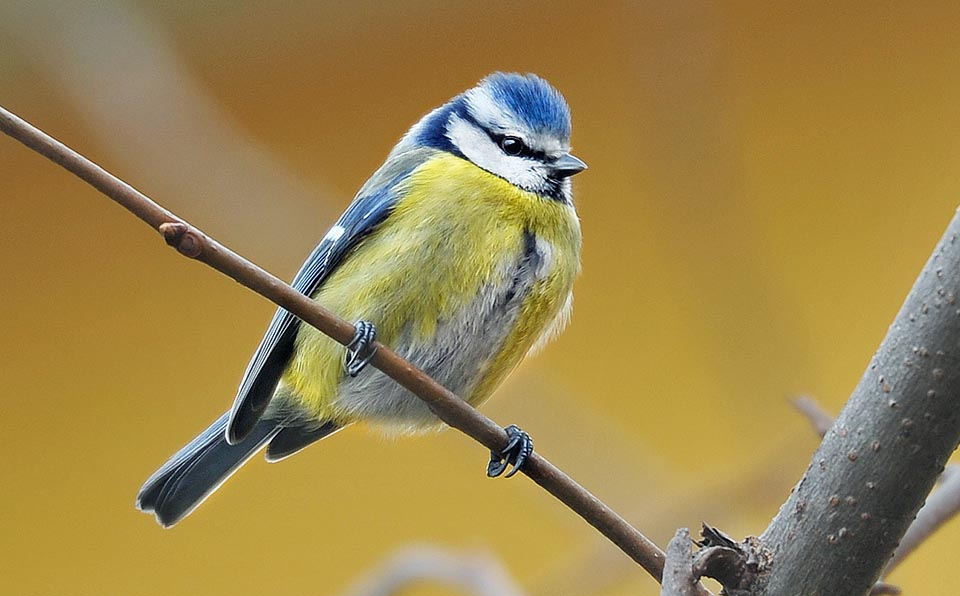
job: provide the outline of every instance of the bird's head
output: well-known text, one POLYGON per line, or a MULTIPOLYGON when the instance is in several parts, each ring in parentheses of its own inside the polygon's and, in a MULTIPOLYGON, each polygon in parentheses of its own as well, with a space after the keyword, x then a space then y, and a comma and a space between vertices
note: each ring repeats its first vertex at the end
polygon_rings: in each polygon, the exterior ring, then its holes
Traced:
POLYGON ((450 152, 523 189, 556 200, 570 202, 570 176, 586 169, 586 164, 571 154, 569 144, 571 128, 569 107, 561 94, 543 79, 533 74, 495 73, 485 78, 475 87, 455 97, 449 102, 427 115, 408 134, 403 143, 431 147, 450 152))

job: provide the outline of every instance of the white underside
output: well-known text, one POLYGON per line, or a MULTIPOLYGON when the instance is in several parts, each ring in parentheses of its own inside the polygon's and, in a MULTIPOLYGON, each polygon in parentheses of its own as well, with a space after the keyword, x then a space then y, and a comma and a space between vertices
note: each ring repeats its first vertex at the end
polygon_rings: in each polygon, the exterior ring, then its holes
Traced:
MULTIPOLYGON (((473 302, 456 313, 448 320, 440 321, 435 335, 429 343, 414 341, 409 332, 396 343, 395 351, 404 358, 417 365, 438 382, 461 397, 468 398, 489 369, 515 324, 523 302, 535 282, 548 274, 553 265, 549 243, 537 240, 532 255, 504 267, 510 271, 501 287, 486 286, 473 302), (506 300, 512 287, 513 297, 506 300)), ((381 427, 387 432, 407 433, 433 429, 441 424, 425 403, 378 370, 368 367, 355 378, 345 378, 333 403, 335 408, 381 427)))

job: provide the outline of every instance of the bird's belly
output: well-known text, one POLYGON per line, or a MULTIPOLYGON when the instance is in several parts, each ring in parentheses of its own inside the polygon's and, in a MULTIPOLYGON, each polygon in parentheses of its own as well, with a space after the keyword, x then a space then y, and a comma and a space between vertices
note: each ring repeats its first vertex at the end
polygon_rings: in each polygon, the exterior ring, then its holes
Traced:
MULTIPOLYGON (((444 319, 437 321, 436 332, 427 340, 419 337, 413 325, 402 331, 393 347, 399 355, 415 364, 442 385, 475 406, 489 395, 479 386, 491 375, 504 375, 517 364, 529 346, 504 360, 503 350, 508 338, 517 327, 519 320, 530 316, 523 304, 528 300, 540 301, 538 294, 548 290, 540 282, 547 274, 547 247, 528 232, 523 253, 519 260, 511 264, 505 283, 487 283, 471 302, 444 319)), ((342 417, 360 419, 393 432, 414 432, 435 427, 441 424, 424 402, 379 371, 369 368, 355 378, 344 378, 331 405, 342 417)))

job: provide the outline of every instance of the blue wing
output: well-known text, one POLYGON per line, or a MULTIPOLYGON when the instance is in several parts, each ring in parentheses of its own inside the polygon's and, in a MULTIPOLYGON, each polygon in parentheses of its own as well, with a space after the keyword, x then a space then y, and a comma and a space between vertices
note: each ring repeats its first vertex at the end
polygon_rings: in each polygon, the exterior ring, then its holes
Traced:
MULTIPOLYGON (((398 200, 397 186, 430 155, 422 150, 414 150, 391 158, 370 178, 344 213, 313 251, 293 280, 291 286, 305 295, 313 296, 328 277, 358 243, 375 231, 378 225, 384 221, 398 200)), ((230 414, 225 434, 229 443, 236 444, 249 434, 266 410, 285 367, 293 353, 295 339, 301 323, 299 319, 280 307, 276 312, 244 375, 230 414)))

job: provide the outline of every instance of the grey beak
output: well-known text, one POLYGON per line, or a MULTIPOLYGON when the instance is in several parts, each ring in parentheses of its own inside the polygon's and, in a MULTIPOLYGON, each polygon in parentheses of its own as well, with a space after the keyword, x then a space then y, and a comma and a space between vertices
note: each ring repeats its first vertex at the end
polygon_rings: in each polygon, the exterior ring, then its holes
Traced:
POLYGON ((554 177, 562 179, 572 176, 588 168, 586 163, 569 153, 564 153, 550 164, 554 177))

